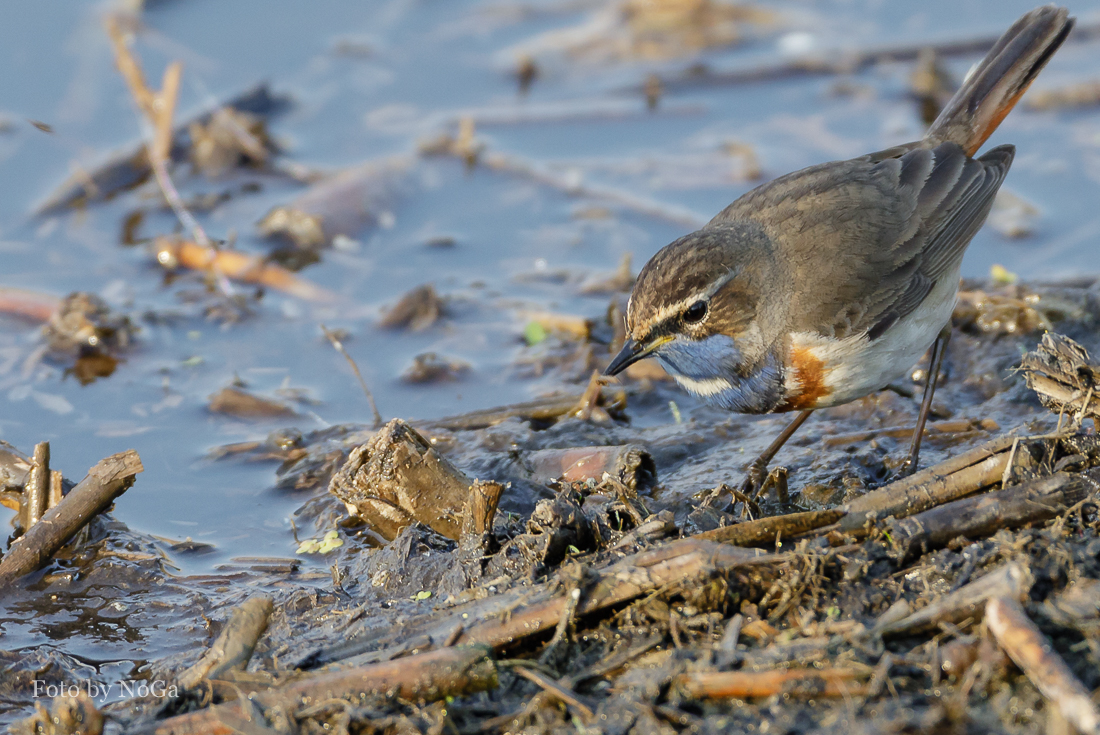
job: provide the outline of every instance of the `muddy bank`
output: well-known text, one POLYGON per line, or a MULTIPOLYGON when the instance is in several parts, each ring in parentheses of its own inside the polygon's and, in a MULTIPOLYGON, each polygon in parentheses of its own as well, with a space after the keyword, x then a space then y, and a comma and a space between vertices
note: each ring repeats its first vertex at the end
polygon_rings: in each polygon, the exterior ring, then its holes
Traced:
POLYGON ((690 421, 633 427, 631 418, 677 397, 670 385, 647 376, 600 389, 452 419, 338 427, 305 435, 283 430, 266 441, 227 448, 221 461, 278 460, 275 485, 303 502, 295 518, 302 553, 325 559, 330 573, 309 572, 290 559, 244 559, 216 576, 182 577, 171 574, 172 556, 200 551, 147 539, 104 517, 55 564, 15 592, 31 616, 78 610, 79 625, 110 619, 130 642, 171 630, 173 645, 117 671, 88 665, 61 640, 50 654, 7 654, 8 702, 31 705, 35 680, 93 682, 100 688, 136 679, 163 685, 148 696, 102 705, 110 728, 163 733, 237 729, 245 717, 277 729, 400 732, 446 729, 468 732, 599 728, 603 732, 770 730, 797 732, 1002 730, 1045 732, 1052 722, 1090 716, 1071 695, 1099 687, 1100 450, 1090 386, 1100 348, 1100 294, 1094 284, 1015 286, 967 283, 956 323, 921 473, 896 479, 919 402, 919 376, 859 402, 818 413, 780 457, 768 491, 750 511, 704 492, 738 482, 748 462, 784 420, 696 414, 690 421), (1082 348, 1044 339, 1046 326, 1073 338, 1082 348), (1068 393, 1027 387, 1068 380, 1068 393), (95 591, 105 584, 115 591, 109 601, 95 591), (1028 641, 1050 639, 1054 654, 1028 641))

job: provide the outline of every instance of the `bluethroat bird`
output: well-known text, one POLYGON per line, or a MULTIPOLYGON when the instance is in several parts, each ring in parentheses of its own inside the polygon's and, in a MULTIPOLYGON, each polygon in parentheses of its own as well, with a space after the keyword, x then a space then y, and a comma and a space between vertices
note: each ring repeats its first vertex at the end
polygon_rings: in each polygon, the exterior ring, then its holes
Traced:
POLYGON ((984 222, 1015 155, 1014 145, 1001 145, 974 159, 975 155, 1066 38, 1074 23, 1064 8, 1048 5, 1025 14, 1000 38, 937 117, 923 139, 852 159, 820 164, 775 179, 738 198, 702 228, 667 245, 644 266, 633 287, 626 314, 627 340, 605 372, 612 376, 647 356, 654 356, 684 389, 724 408, 743 413, 801 412, 750 467, 742 492, 758 491, 768 462, 813 410, 847 403, 881 389, 906 374, 932 345, 932 356, 906 470, 916 466, 960 282, 960 266, 967 245, 984 222))

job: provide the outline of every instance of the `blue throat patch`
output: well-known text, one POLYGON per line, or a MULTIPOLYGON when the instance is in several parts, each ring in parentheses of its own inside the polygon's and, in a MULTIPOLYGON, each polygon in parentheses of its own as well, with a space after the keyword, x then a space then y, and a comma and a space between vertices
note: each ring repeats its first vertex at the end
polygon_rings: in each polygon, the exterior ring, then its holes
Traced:
POLYGON ((657 349, 656 355, 663 366, 683 388, 713 404, 739 413, 766 413, 772 411, 783 397, 783 379, 781 365, 773 353, 769 352, 763 364, 747 375, 739 373, 737 369, 743 358, 735 340, 725 335, 713 335, 703 340, 691 340, 678 338, 657 349))

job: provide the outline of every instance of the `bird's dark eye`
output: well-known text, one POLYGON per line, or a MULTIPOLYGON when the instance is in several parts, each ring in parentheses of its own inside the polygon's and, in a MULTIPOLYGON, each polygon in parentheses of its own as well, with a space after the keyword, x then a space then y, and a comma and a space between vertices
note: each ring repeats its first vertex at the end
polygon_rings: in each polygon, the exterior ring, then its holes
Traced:
POLYGON ((692 304, 683 314, 683 320, 688 323, 696 323, 702 320, 707 314, 708 306, 705 301, 700 300, 692 304))

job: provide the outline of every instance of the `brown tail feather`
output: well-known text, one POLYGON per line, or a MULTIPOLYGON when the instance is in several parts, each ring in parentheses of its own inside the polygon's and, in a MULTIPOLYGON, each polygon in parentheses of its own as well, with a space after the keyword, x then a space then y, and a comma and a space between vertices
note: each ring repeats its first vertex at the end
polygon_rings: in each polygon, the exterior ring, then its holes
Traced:
POLYGON ((1067 36, 1074 23, 1067 10, 1049 4, 1025 14, 1002 36, 942 111, 927 133, 926 140, 936 144, 949 141, 957 143, 973 156, 1013 107, 1067 36))

